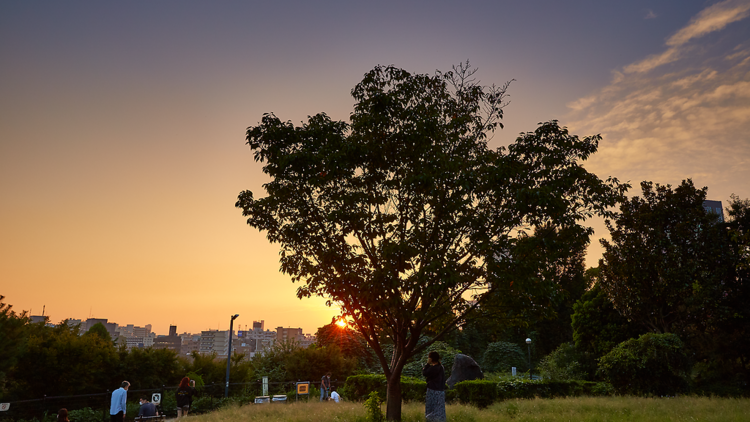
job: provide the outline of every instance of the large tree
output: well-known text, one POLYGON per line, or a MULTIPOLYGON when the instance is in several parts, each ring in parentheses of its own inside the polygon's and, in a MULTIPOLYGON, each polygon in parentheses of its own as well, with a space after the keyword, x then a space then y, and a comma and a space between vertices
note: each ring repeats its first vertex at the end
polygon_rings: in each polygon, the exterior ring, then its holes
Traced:
POLYGON ((247 129, 247 141, 271 181, 264 185, 267 195, 257 200, 250 191, 241 192, 236 206, 242 209, 249 225, 267 233, 268 240, 281 246, 281 269, 299 283, 298 297, 321 296, 338 305, 374 351, 387 378, 387 419, 401 419, 400 377, 405 364, 491 298, 501 294, 522 295, 529 291, 545 292, 538 277, 520 277, 509 281, 507 274, 535 274, 540 264, 523 261, 524 252, 516 249, 540 227, 555 227, 553 239, 584 239, 592 232, 581 224, 588 216, 605 213, 623 194, 625 187, 613 179, 604 182, 579 165, 597 150, 599 137, 577 138, 553 121, 541 124, 535 132, 522 134, 510 147, 491 150, 487 144, 489 135, 500 126, 508 83, 500 87, 479 85, 466 63, 449 72, 430 75, 414 74, 392 67, 375 67, 352 91, 355 104, 350 123, 334 121, 324 114, 314 115, 299 127, 266 113, 259 125, 247 129), (427 328, 436 335, 428 342, 418 340, 427 328))
POLYGON ((719 224, 718 215, 703 209, 707 188, 697 189, 689 178, 675 188, 650 182, 641 183, 642 197, 636 196, 621 204, 620 212, 614 220, 607 222, 612 241, 602 240, 605 251, 600 266, 602 288, 621 315, 644 326, 647 330, 659 333, 676 333, 682 336, 698 332, 705 332, 707 326, 728 312, 725 285, 733 276, 734 262, 725 225, 719 224))

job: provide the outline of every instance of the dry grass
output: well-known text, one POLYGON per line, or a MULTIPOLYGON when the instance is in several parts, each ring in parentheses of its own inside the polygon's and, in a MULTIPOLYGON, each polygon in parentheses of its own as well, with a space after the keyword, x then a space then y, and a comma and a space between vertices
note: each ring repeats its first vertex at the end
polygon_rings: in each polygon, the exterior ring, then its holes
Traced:
MULTIPOLYGON (((644 422, 669 421, 728 421, 750 421, 750 399, 730 399, 695 397, 684 397, 664 399, 625 397, 612 397, 604 398, 584 397, 578 398, 520 400, 500 402, 484 410, 464 405, 448 405, 447 410, 448 420, 457 422, 504 421, 539 421, 560 422, 564 421, 601 422, 632 421, 644 422)), ((188 422, 242 422, 246 421, 281 422, 311 421, 340 422, 366 422, 364 407, 361 403, 342 402, 338 404, 311 402, 302 403, 250 405, 225 409, 208 414, 189 417, 188 422)), ((405 403, 402 409, 403 422, 424 422, 423 403, 405 403)))

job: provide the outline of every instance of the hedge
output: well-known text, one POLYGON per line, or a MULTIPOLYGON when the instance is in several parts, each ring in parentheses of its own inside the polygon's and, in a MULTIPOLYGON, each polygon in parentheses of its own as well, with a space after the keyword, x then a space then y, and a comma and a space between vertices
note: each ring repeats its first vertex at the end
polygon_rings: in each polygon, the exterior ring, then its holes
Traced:
POLYGON ((482 380, 465 381, 458 383, 454 387, 456 399, 464 403, 476 405, 481 408, 486 407, 496 401, 512 399, 528 399, 538 397, 547 398, 589 395, 594 396, 613 395, 614 390, 610 384, 585 381, 538 381, 519 378, 514 380, 502 381, 496 383, 492 381, 482 380))
MULTIPOLYGON (((387 381, 385 375, 355 375, 347 378, 344 386, 341 390, 341 396, 348 400, 366 400, 371 392, 377 392, 382 401, 386 399, 387 381)), ((407 377, 401 377, 401 392, 402 400, 407 401, 424 401, 426 393, 426 382, 417 378, 407 377)))
MULTIPOLYGON (((585 381, 542 381, 517 378, 512 380, 505 380, 498 382, 483 380, 462 381, 456 384, 453 389, 446 391, 446 402, 457 400, 463 403, 472 404, 482 408, 498 401, 518 398, 522 399, 538 397, 545 398, 576 396, 605 396, 614 394, 614 389, 610 384, 585 381)), ((341 390, 342 396, 348 400, 359 401, 366 400, 371 391, 377 392, 381 400, 385 400, 387 383, 384 375, 356 375, 348 377, 344 386, 341 390)), ((426 382, 415 378, 407 377, 402 377, 401 381, 402 397, 403 401, 424 401, 426 390, 426 382)))

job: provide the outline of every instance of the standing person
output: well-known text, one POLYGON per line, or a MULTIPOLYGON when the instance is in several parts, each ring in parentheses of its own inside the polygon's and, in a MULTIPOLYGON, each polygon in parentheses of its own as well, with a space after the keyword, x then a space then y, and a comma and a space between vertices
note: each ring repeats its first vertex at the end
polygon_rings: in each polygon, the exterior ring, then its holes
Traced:
POLYGON ((140 401, 139 399, 140 405, 138 416, 141 417, 151 417, 158 416, 158 412, 155 404, 149 402, 146 396, 141 396, 140 401))
POLYGON ((445 399, 445 371, 440 361, 440 357, 438 353, 433 351, 429 353, 427 363, 424 367, 422 372, 426 379, 427 385, 425 408, 425 415, 428 422, 446 422, 445 399))
POLYGON ((195 381, 191 381, 188 377, 184 377, 181 381, 179 386, 175 394, 177 405, 177 417, 187 416, 195 393, 195 381))
POLYGON ((68 412, 66 408, 62 408, 58 411, 57 418, 57 422, 69 422, 68 416, 68 412))
POLYGON ((111 403, 110 412, 111 422, 123 422, 126 413, 126 409, 127 391, 130 385, 129 381, 124 381, 121 383, 121 387, 113 392, 111 398, 111 403))
POLYGON ((321 402, 328 399, 328 394, 331 386, 330 381, 331 372, 327 372, 322 378, 321 380, 320 393, 320 400, 321 402))

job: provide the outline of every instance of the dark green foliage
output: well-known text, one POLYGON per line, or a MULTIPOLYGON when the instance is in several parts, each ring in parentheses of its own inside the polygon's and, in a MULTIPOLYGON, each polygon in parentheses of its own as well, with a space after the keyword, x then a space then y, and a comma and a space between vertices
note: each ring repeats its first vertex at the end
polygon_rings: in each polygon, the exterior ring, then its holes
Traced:
POLYGON ((528 353, 523 350, 516 344, 501 341, 489 344, 483 356, 482 363, 482 369, 484 373, 495 372, 510 372, 512 367, 516 367, 519 372, 529 369, 528 353))
POLYGON ((606 380, 611 383, 620 394, 642 394, 673 395, 686 390, 688 372, 690 368, 684 345, 676 334, 661 334, 647 333, 638 338, 625 341, 601 358, 599 362, 599 371, 606 380))
POLYGON ((77 410, 69 410, 68 415, 70 422, 101 422, 103 414, 102 411, 96 411, 86 406, 85 408, 77 410))
POLYGON ((465 381, 455 384, 456 398, 463 403, 471 404, 483 408, 488 406, 497 401, 516 399, 530 399, 536 397, 546 398, 584 396, 598 396, 611 395, 615 392, 610 384, 582 381, 546 381, 530 380, 518 377, 511 380, 504 380, 496 383, 488 380, 479 380, 465 381))
POLYGON ((539 371, 545 380, 559 381, 576 380, 587 380, 592 378, 596 369, 596 362, 589 356, 581 352, 571 343, 564 343, 557 349, 542 359, 539 365, 539 371))
MULTIPOLYGON (((376 392, 383 399, 385 399, 387 390, 387 378, 383 375, 356 375, 348 377, 344 386, 339 392, 348 400, 364 400, 369 396, 371 392, 376 392)), ((424 401, 426 392, 426 383, 424 380, 410 377, 402 377, 400 384, 401 388, 401 396, 403 400, 412 401, 424 401)))
POLYGON ((455 355, 462 352, 453 348, 445 342, 438 341, 433 343, 419 356, 414 357, 413 361, 404 366, 403 376, 418 378, 422 379, 422 369, 426 363, 428 354, 433 351, 438 352, 441 358, 441 362, 445 371, 446 380, 450 377, 451 371, 455 357, 455 355))
POLYGON ((411 357, 420 354, 430 343, 419 344, 420 336, 427 331, 437 339, 454 329, 474 310, 493 298, 516 298, 513 310, 495 306, 494 310, 516 320, 534 299, 541 311, 557 289, 554 277, 537 278, 541 268, 567 260, 570 254, 531 254, 525 229, 544 231, 533 242, 555 242, 554 251, 576 250, 566 242, 584 243, 591 231, 581 223, 593 214, 607 214, 626 189, 615 180, 602 181, 579 165, 597 150, 599 137, 577 138, 552 120, 521 136, 507 149, 489 150, 486 139, 500 125, 507 87, 479 86, 467 62, 450 72, 416 76, 398 68, 377 66, 352 91, 355 103, 350 123, 334 121, 321 112, 298 127, 267 113, 258 125, 247 129, 247 142, 270 179, 264 186, 267 196, 256 200, 250 191, 240 193, 237 203, 250 226, 266 232, 269 240, 281 246, 281 270, 299 284, 298 297, 323 296, 338 304, 373 350, 389 382, 388 419, 400 420, 400 375, 411 357), (393 344, 393 359, 386 359, 382 343, 393 344), (466 301, 467 293, 473 292, 475 301, 466 301), (544 256, 544 262, 530 262, 544 256))
POLYGON ((616 311, 612 303, 602 289, 600 284, 596 283, 574 306, 574 311, 572 318, 573 337, 577 349, 590 355, 595 359, 604 355, 614 348, 617 344, 644 333, 646 328, 628 321, 616 311))
POLYGON ((101 323, 97 323, 92 326, 87 332, 82 335, 87 336, 97 336, 106 341, 112 341, 111 337, 105 326, 101 323))
POLYGON ((256 379, 267 375, 270 382, 281 382, 293 380, 311 381, 313 385, 319 386, 320 379, 326 372, 331 371, 331 380, 343 380, 354 372, 357 366, 357 357, 346 357, 336 345, 324 347, 311 346, 307 348, 302 348, 293 343, 278 343, 262 355, 256 355, 251 361, 256 379))
POLYGON ((6 388, 6 375, 11 368, 17 361, 18 357, 23 353, 27 334, 26 325, 29 321, 25 310, 19 314, 12 310, 12 306, 3 302, 5 297, 0 294, 0 397, 4 396, 6 388))
POLYGON ((486 407, 498 400, 498 391, 496 382, 485 380, 470 380, 457 383, 454 387, 456 391, 456 397, 463 403, 472 404, 482 408, 486 407))
POLYGON ((367 399, 364 404, 366 412, 366 420, 369 422, 381 422, 385 421, 385 416, 382 411, 381 407, 382 403, 381 399, 377 393, 373 391, 369 395, 367 399))
POLYGON ((329 324, 319 328, 316 335, 316 343, 318 347, 325 347, 334 346, 341 350, 342 355, 347 358, 351 358, 355 359, 360 367, 370 366, 376 364, 376 357, 371 352, 364 338, 354 330, 348 327, 339 327, 336 323, 336 318, 329 324))
POLYGON ((93 391, 105 391, 119 384, 123 379, 117 379, 118 355, 111 341, 96 335, 79 336, 77 327, 72 328, 62 324, 53 328, 40 325, 34 328, 28 339, 26 351, 19 358, 10 374, 17 382, 16 391, 21 397, 30 398, 59 395, 84 394, 93 391))
POLYGON ((716 214, 706 212, 703 207, 707 188, 698 190, 688 178, 675 188, 647 182, 641 183, 643 197, 634 197, 620 205, 620 212, 614 221, 607 221, 612 241, 601 240, 606 252, 600 263, 602 288, 621 315, 644 326, 647 330, 662 333, 674 332, 683 335, 691 331, 704 332, 706 327, 726 313, 725 284, 732 278, 733 268, 727 231, 719 222, 716 214))
POLYGON ((135 348, 127 350, 123 347, 118 350, 119 358, 119 365, 118 371, 120 378, 128 380, 131 384, 133 389, 141 389, 152 388, 164 385, 174 385, 178 384, 184 373, 184 368, 180 365, 175 352, 167 349, 139 348, 135 348))

